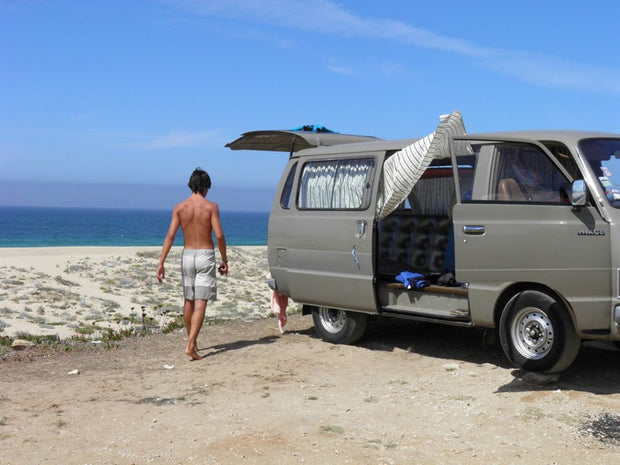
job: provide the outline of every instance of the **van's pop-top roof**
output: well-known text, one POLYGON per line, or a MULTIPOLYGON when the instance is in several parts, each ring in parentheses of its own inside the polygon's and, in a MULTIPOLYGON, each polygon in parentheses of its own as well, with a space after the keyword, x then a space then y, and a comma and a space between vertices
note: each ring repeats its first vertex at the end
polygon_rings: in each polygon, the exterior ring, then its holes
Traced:
POLYGON ((338 145, 359 142, 368 142, 380 140, 377 137, 341 134, 331 131, 323 126, 311 125, 301 126, 301 127, 289 130, 262 130, 243 133, 241 137, 225 145, 232 150, 252 150, 286 152, 293 152, 314 147, 338 145))

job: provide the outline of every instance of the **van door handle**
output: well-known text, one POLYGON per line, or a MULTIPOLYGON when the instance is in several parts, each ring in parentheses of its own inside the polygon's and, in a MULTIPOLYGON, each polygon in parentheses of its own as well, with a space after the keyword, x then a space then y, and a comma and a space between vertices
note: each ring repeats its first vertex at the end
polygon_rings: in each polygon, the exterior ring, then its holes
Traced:
POLYGON ((463 231, 465 234, 474 235, 483 235, 485 232, 485 227, 482 225, 464 225, 463 227, 463 231))
POLYGON ((365 234, 367 221, 365 220, 358 220, 357 223, 357 231, 355 235, 356 238, 362 238, 365 234))

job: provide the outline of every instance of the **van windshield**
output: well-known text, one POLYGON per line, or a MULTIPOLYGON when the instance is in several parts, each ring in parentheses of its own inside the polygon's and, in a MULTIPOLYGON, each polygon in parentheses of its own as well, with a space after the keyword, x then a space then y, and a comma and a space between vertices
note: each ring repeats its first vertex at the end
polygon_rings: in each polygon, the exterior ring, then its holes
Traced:
POLYGON ((579 146, 582 152, 585 156, 592 170, 597 177, 601 185, 610 204, 616 208, 620 208, 620 139, 588 139, 580 141, 579 146))

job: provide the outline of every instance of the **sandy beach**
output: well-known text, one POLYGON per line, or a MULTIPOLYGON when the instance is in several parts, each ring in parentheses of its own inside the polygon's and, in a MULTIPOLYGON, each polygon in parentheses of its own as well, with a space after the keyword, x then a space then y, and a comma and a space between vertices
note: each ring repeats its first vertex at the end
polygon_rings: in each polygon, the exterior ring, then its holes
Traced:
MULTIPOLYGON (((0 248, 0 335, 15 337, 21 334, 40 335, 56 335, 61 339, 77 336, 97 338, 106 330, 122 331, 132 326, 163 327, 182 313, 183 296, 180 281, 180 260, 181 248, 174 247, 166 261, 166 280, 159 284, 155 275, 161 247, 55 247, 51 248, 0 248)), ((241 247, 229 247, 230 274, 219 278, 218 300, 207 305, 207 318, 252 320, 266 316, 271 312, 269 288, 265 285, 265 277, 268 272, 266 247, 245 246, 241 247)))

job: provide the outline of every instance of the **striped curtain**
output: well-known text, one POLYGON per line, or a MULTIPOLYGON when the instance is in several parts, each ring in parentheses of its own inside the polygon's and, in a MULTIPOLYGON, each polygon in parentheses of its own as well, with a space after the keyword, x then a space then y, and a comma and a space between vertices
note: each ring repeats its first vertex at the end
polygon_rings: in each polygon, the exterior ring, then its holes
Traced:
POLYGON ((455 110, 439 124, 436 131, 397 152, 386 160, 384 164, 383 175, 377 203, 377 219, 380 220, 384 218, 396 209, 400 203, 404 201, 433 159, 450 158, 450 136, 462 135, 466 134, 460 110, 455 110))

